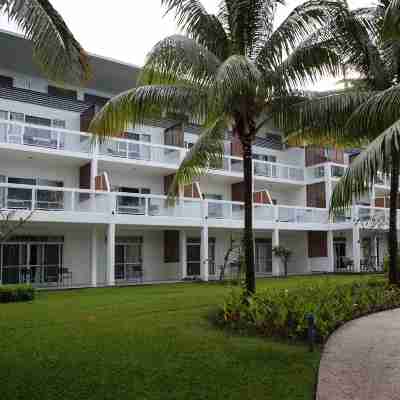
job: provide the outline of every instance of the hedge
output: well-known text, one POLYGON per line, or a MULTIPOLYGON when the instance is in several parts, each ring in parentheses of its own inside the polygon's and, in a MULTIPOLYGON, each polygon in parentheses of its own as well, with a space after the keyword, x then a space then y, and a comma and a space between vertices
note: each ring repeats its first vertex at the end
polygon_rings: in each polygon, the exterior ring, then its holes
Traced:
POLYGON ((35 290, 32 286, 28 285, 5 285, 0 287, 0 303, 22 302, 26 301, 30 301, 34 299, 35 294, 35 290))
POLYGON ((400 287, 390 286, 384 281, 371 280, 369 281, 344 284, 329 282, 304 286, 292 289, 271 289, 257 293, 249 299, 244 298, 242 292, 235 290, 228 296, 219 312, 219 322, 235 329, 251 329, 262 335, 305 340, 307 336, 308 322, 307 318, 310 314, 314 315, 317 341, 323 342, 338 326, 348 321, 370 313, 400 307, 400 287))

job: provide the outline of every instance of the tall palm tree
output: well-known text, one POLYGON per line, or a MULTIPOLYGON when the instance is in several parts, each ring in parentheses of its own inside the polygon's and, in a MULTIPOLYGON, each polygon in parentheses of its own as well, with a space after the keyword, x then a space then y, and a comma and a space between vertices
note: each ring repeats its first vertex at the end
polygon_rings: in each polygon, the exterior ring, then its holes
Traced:
POLYGON ((337 19, 327 34, 339 38, 337 50, 341 55, 343 64, 350 66, 353 72, 358 72, 358 77, 352 81, 347 89, 308 99, 304 99, 291 107, 284 113, 278 111, 278 123, 289 133, 292 140, 347 147, 358 146, 365 148, 350 166, 334 189, 331 202, 331 210, 344 209, 350 206, 354 198, 359 198, 371 189, 379 172, 390 175, 390 217, 388 238, 390 259, 389 276, 390 283, 396 283, 400 278, 397 272, 397 212, 399 181, 400 143, 400 110, 399 106, 400 96, 400 42, 383 34, 391 2, 384 0, 375 7, 348 12, 342 19, 337 19))
POLYGON ((284 5, 284 0, 222 0, 217 15, 209 14, 199 0, 161 0, 162 5, 166 6, 167 13, 174 13, 179 26, 187 34, 168 37, 157 44, 149 54, 139 79, 138 86, 119 95, 109 101, 92 122, 91 130, 102 138, 121 132, 130 123, 142 123, 146 117, 161 117, 169 112, 183 115, 192 120, 201 121, 202 133, 195 145, 186 156, 175 176, 171 189, 173 194, 179 185, 192 183, 193 179, 205 173, 210 164, 221 162, 224 150, 224 133, 230 129, 239 138, 243 148, 245 221, 244 239, 247 293, 252 294, 255 290, 253 228, 252 159, 252 143, 256 135, 271 119, 270 111, 274 104, 288 98, 306 83, 314 82, 323 76, 339 72, 338 57, 315 32, 342 11, 342 2, 334 0, 310 0, 298 6, 278 25, 276 18, 277 10, 284 5))
POLYGON ((41 68, 48 77, 54 80, 66 80, 76 82, 86 81, 90 76, 90 69, 88 61, 88 56, 75 38, 58 12, 56 11, 48 0, 0 0, 0 12, 8 16, 11 21, 15 22, 22 31, 27 39, 31 40, 33 44, 33 54, 35 59, 41 68))

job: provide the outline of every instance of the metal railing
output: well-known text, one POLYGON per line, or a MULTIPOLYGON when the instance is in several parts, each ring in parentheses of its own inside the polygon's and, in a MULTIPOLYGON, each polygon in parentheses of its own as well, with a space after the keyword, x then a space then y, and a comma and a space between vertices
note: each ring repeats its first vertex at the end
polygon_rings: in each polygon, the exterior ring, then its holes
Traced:
POLYGON ((254 174, 257 176, 268 177, 268 178, 288 180, 299 181, 301 182, 305 180, 304 168, 279 163, 275 163, 258 160, 254 160, 254 174))
POLYGON ((98 149, 99 155, 130 160, 150 161, 153 162, 166 164, 179 165, 185 154, 186 150, 182 148, 178 147, 164 145, 118 138, 112 138, 114 139, 109 139, 99 145, 98 149))
POLYGON ((70 269, 66 267, 58 265, 20 265, 16 266, 1 266, 1 284, 16 284, 27 283, 41 287, 47 286, 66 287, 72 285, 72 273, 70 269))
POLYGON ((0 183, 0 208, 4 209, 57 212, 63 211, 68 212, 90 212, 105 213, 110 210, 109 197, 109 193, 105 192, 97 192, 81 189, 72 189, 53 187, 24 185, 0 183))
POLYGON ((58 128, 35 125, 15 122, 0 120, 0 143, 18 145, 22 145, 48 149, 53 150, 61 150, 82 153, 89 153, 91 150, 91 135, 85 133, 58 128))

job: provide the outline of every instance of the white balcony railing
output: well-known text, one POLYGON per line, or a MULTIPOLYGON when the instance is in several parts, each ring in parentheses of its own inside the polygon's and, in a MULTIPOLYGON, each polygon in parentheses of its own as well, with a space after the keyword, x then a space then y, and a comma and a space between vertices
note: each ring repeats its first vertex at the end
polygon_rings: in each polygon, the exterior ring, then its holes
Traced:
POLYGON ((100 155, 131 160, 138 160, 155 162, 159 163, 175 165, 177 166, 183 158, 186 150, 182 148, 137 141, 126 139, 120 139, 114 138, 107 140, 103 143, 99 145, 99 153, 100 155))
POLYGON ((258 160, 254 160, 254 174, 257 176, 269 177, 269 178, 289 180, 298 181, 304 181, 305 177, 304 172, 304 168, 284 164, 267 162, 258 160))
POLYGON ((22 145, 53 150, 61 150, 80 153, 89 153, 91 148, 91 136, 85 133, 56 128, 20 123, 0 120, 0 144, 7 144, 22 145))
MULTIPOLYGON (((185 218, 200 220, 206 217, 215 220, 230 220, 234 221, 243 220, 244 216, 244 203, 219 200, 203 200, 192 198, 180 198, 173 202, 165 196, 149 194, 150 195, 110 192, 105 192, 76 189, 23 185, 0 183, 0 209, 41 211, 56 214, 61 212, 90 213, 102 214, 107 218, 113 215, 130 216, 185 218)), ((319 209, 303 207, 277 206, 265 204, 254 204, 254 219, 258 222, 277 222, 298 224, 311 223, 328 224, 328 211, 324 209, 319 209)))
POLYGON ((103 192, 92 192, 88 190, 78 189, 73 189, 39 186, 35 186, 0 183, 0 209, 21 210, 59 212, 83 212, 106 213, 110 210, 109 193, 103 192))

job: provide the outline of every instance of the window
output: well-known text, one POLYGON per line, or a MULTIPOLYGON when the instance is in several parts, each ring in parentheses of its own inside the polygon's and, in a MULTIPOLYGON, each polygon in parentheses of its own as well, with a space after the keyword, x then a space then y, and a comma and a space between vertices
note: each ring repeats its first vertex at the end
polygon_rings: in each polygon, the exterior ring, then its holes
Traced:
MULTIPOLYGON (((143 215, 145 212, 146 199, 142 197, 129 196, 125 196, 121 195, 122 196, 118 196, 118 213, 126 214, 143 215)), ((150 194, 151 190, 147 188, 139 188, 121 187, 117 190, 121 193, 136 194, 150 194)))
POLYGON ((25 122, 25 117, 23 113, 10 112, 10 120, 18 122, 25 122))
POLYGON ((66 128, 66 124, 65 120, 53 119, 52 122, 52 126, 56 128, 64 129, 66 128))
POLYGON ((276 163, 277 161, 277 157, 272 155, 254 154, 253 153, 253 158, 254 160, 258 160, 268 162, 276 163))
POLYGON ((185 149, 186 149, 190 150, 195 144, 196 143, 190 142, 185 141, 184 144, 185 149))
POLYGON ((0 110, 0 119, 7 120, 8 120, 8 111, 2 110, 0 110))
POLYGON ((95 95, 87 93, 85 93, 84 96, 84 101, 87 103, 93 104, 99 107, 103 107, 108 101, 109 100, 108 98, 95 95))
MULTIPOLYGON (((37 190, 36 193, 35 206, 37 209, 54 210, 60 210, 64 208, 64 194, 62 191, 42 190, 37 190)), ((20 188, 14 187, 12 188, 8 188, 7 202, 8 208, 30 208, 32 203, 32 190, 29 188, 20 188)), ((64 185, 62 181, 56 181, 38 178, 30 178, 8 177, 8 183, 18 185, 38 186, 57 187, 62 188, 64 185)))
POLYGON ((13 86, 13 78, 11 77, 0 75, 0 87, 5 87, 12 88, 13 86))
POLYGON ((48 88, 48 94, 54 96, 60 97, 73 100, 77 100, 77 92, 74 90, 67 89, 59 87, 49 85, 48 88))

